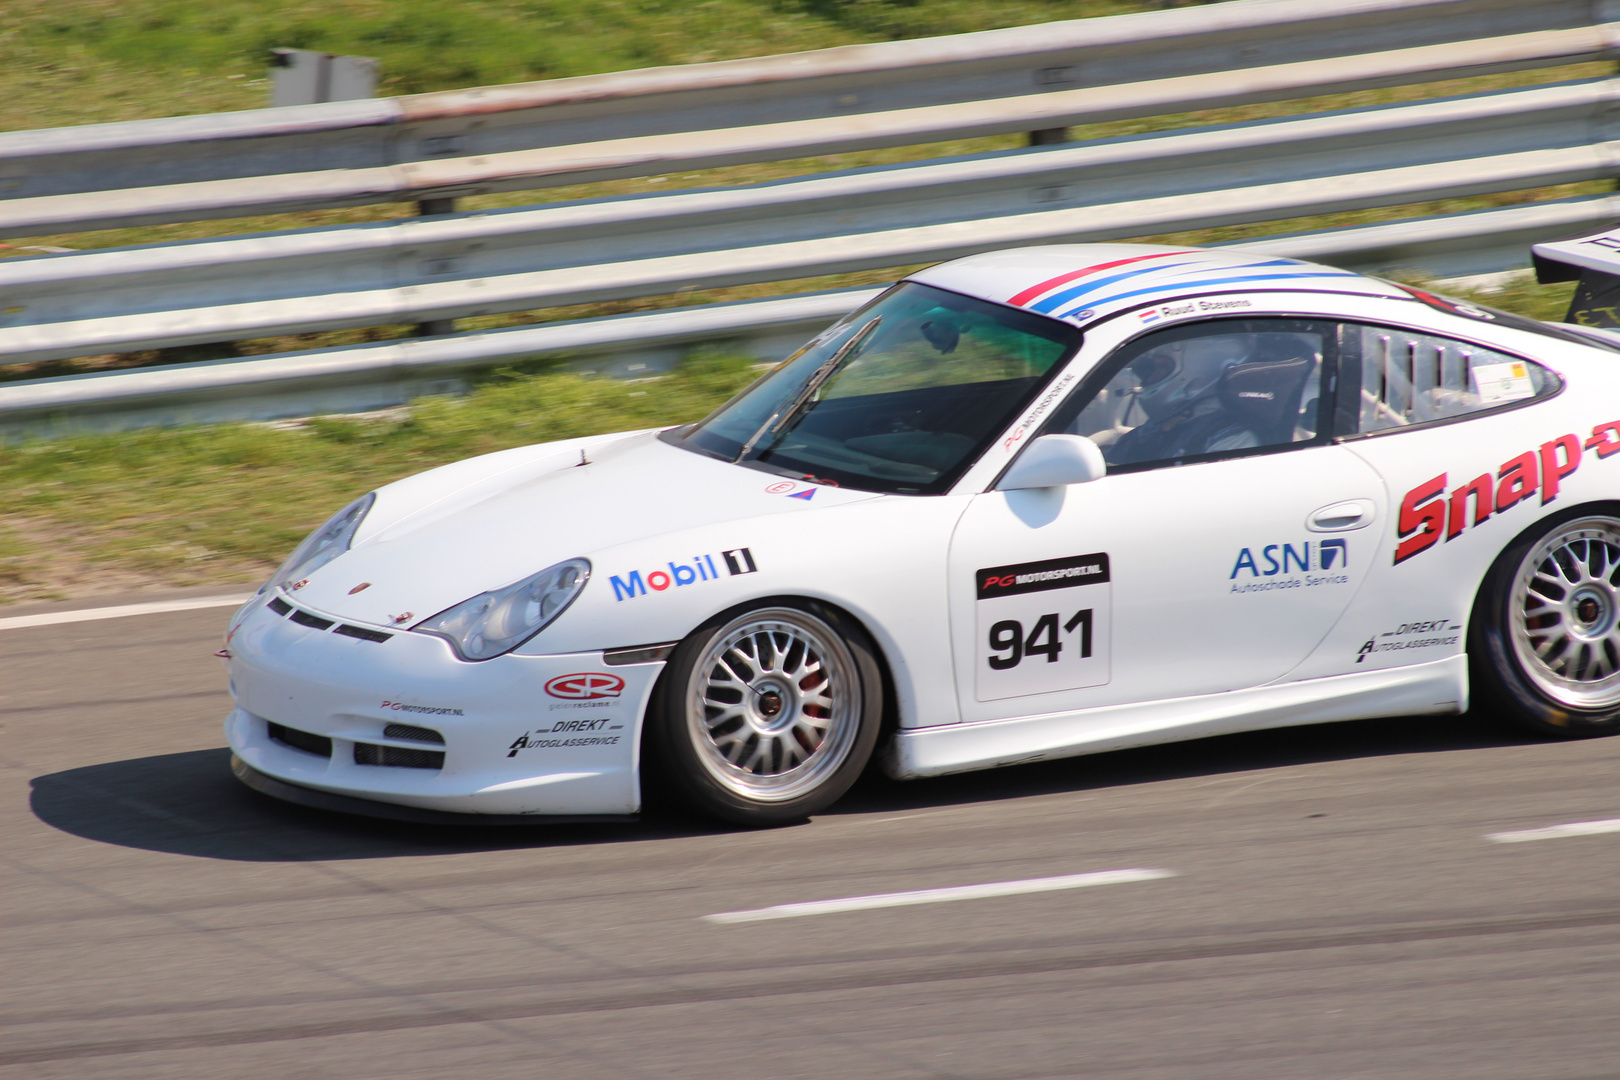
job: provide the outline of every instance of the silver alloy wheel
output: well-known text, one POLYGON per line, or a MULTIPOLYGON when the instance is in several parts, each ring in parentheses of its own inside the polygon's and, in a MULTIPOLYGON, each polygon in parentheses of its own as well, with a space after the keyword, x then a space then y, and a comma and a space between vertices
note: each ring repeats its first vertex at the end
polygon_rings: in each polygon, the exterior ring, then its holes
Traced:
POLYGON ((1559 705, 1585 710, 1606 709, 1620 703, 1620 521, 1606 517, 1589 517, 1566 522, 1535 545, 1521 562, 1513 583, 1510 612, 1513 646, 1521 668, 1534 685, 1559 705))
POLYGON ((715 781, 732 792, 754 801, 783 802, 804 795, 831 777, 847 759, 860 727, 860 686, 854 658, 837 633, 820 619, 794 608, 767 608, 748 612, 718 630, 693 668, 687 695, 687 728, 701 763, 715 781))

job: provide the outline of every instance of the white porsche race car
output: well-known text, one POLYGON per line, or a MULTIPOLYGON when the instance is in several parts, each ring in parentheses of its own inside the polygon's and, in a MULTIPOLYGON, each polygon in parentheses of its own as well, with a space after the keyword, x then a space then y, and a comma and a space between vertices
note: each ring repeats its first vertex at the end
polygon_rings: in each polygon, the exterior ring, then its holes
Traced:
POLYGON ((1118 244, 1038 247, 969 257, 917 273, 828 330, 699 424, 511 449, 425 472, 358 498, 307 539, 229 625, 233 769, 248 785, 292 801, 417 820, 597 819, 637 814, 645 783, 708 815, 755 825, 799 819, 833 803, 875 755, 893 777, 921 777, 1243 730, 1358 718, 1463 712, 1474 694, 1547 736, 1609 735, 1620 720, 1620 337, 1489 311, 1326 266, 1226 252, 1118 244))

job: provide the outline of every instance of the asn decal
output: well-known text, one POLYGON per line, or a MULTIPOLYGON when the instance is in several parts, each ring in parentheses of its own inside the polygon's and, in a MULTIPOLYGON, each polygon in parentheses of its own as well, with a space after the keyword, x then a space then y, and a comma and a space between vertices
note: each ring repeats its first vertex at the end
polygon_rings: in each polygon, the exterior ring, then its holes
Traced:
POLYGON ((609 577, 616 603, 652 592, 663 592, 672 588, 716 580, 722 576, 719 567, 722 563, 729 576, 756 573, 758 568, 749 548, 741 548, 719 552, 720 564, 716 562, 715 556, 708 554, 696 556, 688 563, 667 562, 668 570, 652 570, 643 575, 642 571, 631 571, 622 578, 616 575, 609 577))
POLYGON ((1574 433, 1562 435, 1509 459, 1493 472, 1487 471, 1448 492, 1449 474, 1444 472, 1410 490, 1402 500, 1397 521, 1397 543, 1393 560, 1396 565, 1434 546, 1443 536, 1449 542, 1473 526, 1477 526, 1539 494, 1542 507, 1557 499, 1563 481, 1581 467, 1584 451, 1594 452, 1600 460, 1620 452, 1620 420, 1597 424, 1584 442, 1574 433))
POLYGON ((1062 376, 1037 403, 1016 429, 1004 439, 1003 446, 1004 451, 1010 451, 1020 443, 1026 436, 1044 417, 1058 400, 1062 397, 1077 378, 1075 374, 1069 373, 1062 376))
POLYGON ((619 697, 625 685, 625 679, 611 673, 593 672, 582 672, 555 677, 545 684, 546 693, 554 697, 575 700, 594 700, 619 697))
POLYGON ((607 734, 566 737, 548 737, 553 735, 566 736, 582 732, 621 731, 623 724, 612 724, 607 718, 562 721, 555 722, 550 728, 526 732, 518 737, 509 747, 508 758, 515 757, 521 750, 568 748, 587 746, 609 746, 618 744, 624 736, 607 734))
POLYGON ((1347 584, 1350 579, 1343 571, 1348 568, 1348 543, 1343 537, 1295 544, 1287 543, 1260 546, 1258 559, 1253 548, 1243 547, 1236 557, 1229 579, 1231 593, 1253 593, 1325 585, 1347 584))
POLYGON ((1110 560, 1105 552, 980 569, 975 574, 976 669, 975 694, 980 702, 1102 685, 1110 679, 1110 560))
POLYGON ((1370 654, 1457 645, 1463 625, 1450 619, 1440 619, 1402 623, 1394 630, 1380 633, 1376 638, 1370 639, 1361 646, 1356 661, 1360 665, 1370 654))

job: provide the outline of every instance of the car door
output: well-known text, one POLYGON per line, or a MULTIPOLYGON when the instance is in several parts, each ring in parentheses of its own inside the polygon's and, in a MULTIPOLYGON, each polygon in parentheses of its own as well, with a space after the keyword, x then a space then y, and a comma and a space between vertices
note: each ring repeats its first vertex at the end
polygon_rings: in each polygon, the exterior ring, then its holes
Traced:
POLYGON ((1367 570, 1371 535, 1362 531, 1384 516, 1384 491, 1377 474, 1358 456, 1326 440, 1336 348, 1332 323, 1294 319, 1221 319, 1176 326, 1132 339, 1106 358, 1043 430, 1087 435, 1102 446, 1110 470, 1100 481, 1060 488, 986 492, 974 497, 953 535, 950 557, 952 636, 963 720, 1024 716, 1227 691, 1276 681, 1306 657, 1342 614, 1367 570))
MULTIPOLYGON (((1558 504, 1561 486, 1582 466, 1590 426, 1574 426, 1547 411, 1562 384, 1556 375, 1532 359, 1481 344, 1465 324, 1449 334, 1382 322, 1345 320, 1340 326, 1336 432, 1347 448, 1383 476, 1390 498, 1390 517, 1382 524, 1372 575, 1353 608, 1306 669, 1313 676, 1422 664, 1464 652, 1468 618, 1479 582, 1495 556, 1549 504, 1558 504)), ((1610 406, 1594 400, 1591 412, 1594 421, 1610 406)))

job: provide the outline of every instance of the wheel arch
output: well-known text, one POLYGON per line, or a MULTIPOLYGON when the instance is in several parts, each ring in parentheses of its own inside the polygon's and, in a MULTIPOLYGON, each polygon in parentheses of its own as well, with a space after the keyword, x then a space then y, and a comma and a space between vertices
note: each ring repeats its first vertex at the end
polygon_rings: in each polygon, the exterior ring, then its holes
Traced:
POLYGON ((1564 523, 1595 514, 1620 519, 1620 499, 1598 499, 1574 503, 1541 516, 1513 535, 1497 552, 1473 592, 1467 623, 1466 647, 1471 695, 1480 683, 1489 685, 1509 698, 1509 708, 1520 714, 1517 725, 1562 738, 1585 734, 1607 734, 1607 731, 1582 731, 1570 721, 1580 724, 1579 715, 1567 706, 1536 700, 1536 695, 1522 686, 1522 679, 1491 675, 1491 671, 1511 672, 1518 663, 1499 633, 1492 633, 1487 603, 1499 599, 1492 595, 1503 578, 1505 570, 1535 542, 1564 523), (1524 720, 1523 713, 1541 711, 1540 721, 1524 720))
MULTIPOLYGON (((886 636, 874 631, 871 621, 844 604, 819 596, 803 593, 760 594, 712 612, 691 626, 682 637, 683 641, 700 628, 718 620, 726 620, 753 608, 774 604, 807 608, 813 612, 817 607, 831 610, 860 629, 871 643, 873 655, 882 679, 882 714, 879 722, 878 743, 873 755, 874 762, 882 758, 900 723, 899 698, 893 664, 889 654, 892 646, 885 640, 886 636)), ((642 759, 645 751, 646 721, 645 711, 638 721, 637 744, 637 772, 643 772, 642 759)), ((647 697, 650 703, 662 690, 671 666, 665 663, 647 697)))
POLYGON ((865 620, 845 606, 801 593, 763 593, 716 610, 687 631, 653 682, 639 725, 636 743, 637 779, 643 807, 650 799, 696 811, 705 816, 748 826, 784 824, 798 816, 818 813, 844 793, 857 777, 886 758, 887 743, 896 727, 895 691, 891 657, 865 620), (876 712, 875 723, 843 728, 849 741, 834 765, 801 794, 785 796, 778 808, 760 805, 751 791, 740 792, 723 778, 717 786, 700 750, 694 765, 689 737, 675 735, 670 717, 686 715, 685 679, 701 658, 695 649, 712 647, 712 633, 772 608, 793 610, 824 628, 819 632, 841 641, 848 662, 853 664, 866 717, 876 712), (867 677, 875 672, 876 686, 867 677))
POLYGON ((1524 542, 1556 525, 1559 521, 1572 519, 1591 514, 1607 513, 1620 518, 1620 499, 1600 499, 1576 503, 1553 510, 1537 518, 1521 529, 1503 543, 1488 563, 1469 593, 1466 620, 1470 641, 1480 617, 1480 599, 1492 579, 1512 551, 1524 542))

